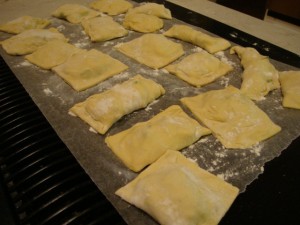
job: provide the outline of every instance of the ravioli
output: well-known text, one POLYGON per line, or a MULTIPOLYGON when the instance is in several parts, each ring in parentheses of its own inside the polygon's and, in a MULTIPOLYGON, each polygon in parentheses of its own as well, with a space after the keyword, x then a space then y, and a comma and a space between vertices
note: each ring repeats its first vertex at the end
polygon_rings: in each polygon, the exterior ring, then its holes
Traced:
POLYGON ((121 25, 113 20, 113 18, 108 16, 103 16, 105 17, 98 17, 83 21, 82 24, 83 27, 88 36, 90 37, 93 42, 98 42, 105 41, 125 36, 128 34, 128 31, 121 25))
POLYGON ((18 34, 26 30, 33 29, 42 29, 46 27, 51 23, 50 20, 29 16, 22 16, 6 23, 0 25, 0 31, 2 31, 13 34, 18 34))
POLYGON ((200 137, 211 133, 209 129, 203 127, 195 120, 189 117, 177 104, 168 108, 147 121, 138 123, 126 130, 106 138, 105 141, 111 149, 121 160, 128 168, 136 172, 140 171, 146 166, 152 163, 156 160, 168 150, 174 150, 172 151, 180 150, 196 142, 200 137))
POLYGON ((133 5, 129 2, 125 0, 97 0, 92 2, 88 5, 92 8, 104 13, 106 13, 111 16, 120 15, 118 14, 126 13, 129 9, 133 7, 133 5))
POLYGON ((282 102, 283 106, 289 108, 300 109, 300 71, 285 71, 279 73, 279 79, 281 84, 281 88, 283 96, 283 100, 282 102))
POLYGON ((97 50, 93 49, 88 51, 83 50, 78 53, 73 55, 64 63, 60 65, 53 68, 53 70, 77 91, 81 91, 89 88, 96 85, 102 81, 107 79, 117 74, 122 72, 129 68, 125 64, 97 50))
POLYGON ((172 62, 184 54, 183 48, 181 44, 176 43, 169 40, 161 34, 145 34, 126 43, 119 45, 115 46, 117 50, 141 63, 150 67, 156 69, 163 67, 172 62))
POLYGON ((63 34, 59 33, 55 28, 51 28, 49 29, 33 29, 27 30, 23 32, 5 40, 1 42, 1 44, 3 48, 8 54, 13 55, 24 55, 32 53, 38 49, 40 47, 44 45, 48 42, 54 40, 60 40, 66 42, 69 40, 65 38, 63 34))
POLYGON ((138 13, 151 15, 156 16, 160 18, 167 19, 172 19, 171 11, 168 9, 163 6, 165 5, 154 3, 146 3, 136 7, 129 10, 128 11, 127 13, 133 14, 138 13))
POLYGON ((278 71, 276 69, 269 61, 268 57, 260 55, 254 48, 235 46, 230 49, 231 54, 237 53, 237 54, 241 60, 241 63, 244 69, 242 76, 243 82, 242 80, 241 91, 253 100, 261 100, 272 90, 280 88, 279 77, 278 71))
POLYGON ((68 43, 61 40, 54 40, 48 42, 44 45, 39 48, 31 54, 25 56, 25 60, 26 59, 33 64, 37 65, 43 69, 50 69, 63 63, 70 57, 76 53, 77 53, 82 50, 78 48, 77 48, 73 45, 68 43))
POLYGON ((164 155, 138 175, 135 179, 116 191, 116 194, 126 201, 145 211, 161 224, 168 225, 189 225, 193 224, 198 225, 217 225, 234 201, 238 194, 239 190, 235 187, 212 174, 200 168, 197 164, 186 158, 180 152, 171 151, 167 151, 164 155))
POLYGON ((171 28, 164 33, 165 36, 174 38, 187 42, 191 43, 204 49, 210 53, 214 53, 228 49, 231 45, 228 41, 222 38, 216 37, 211 36, 202 32, 198 30, 196 30, 186 25, 173 25, 171 28))
POLYGON ((146 14, 138 13, 128 13, 130 14, 126 14, 126 15, 123 22, 123 26, 128 29, 143 33, 149 33, 157 31, 161 29, 164 25, 163 20, 156 16, 146 14))
POLYGON ((245 95, 238 89, 232 86, 228 86, 227 88, 219 90, 214 90, 192 97, 186 97, 181 99, 181 102, 190 109, 197 119, 207 126, 218 139, 226 148, 239 149, 244 149, 249 148, 254 145, 273 136, 281 130, 279 126, 272 122, 268 115, 266 114, 254 104, 252 100, 245 95))
POLYGON ((218 78, 224 75, 233 70, 233 67, 221 61, 217 58, 210 54, 204 51, 192 54, 186 57, 178 63, 172 64, 165 67, 166 70, 192 85, 199 87, 205 85, 214 81, 218 78))
POLYGON ((112 88, 104 92, 90 96, 89 98, 84 101, 73 106, 70 111, 79 117, 86 122, 100 134, 105 134, 108 129, 117 121, 123 116, 132 112, 138 109, 144 108, 150 103, 165 93, 164 87, 149 79, 144 78, 140 75, 136 75, 136 76, 120 84, 116 85, 112 88))
POLYGON ((71 23, 76 24, 78 24, 84 20, 96 17, 100 15, 100 12, 94 10, 82 5, 78 4, 65 4, 58 7, 53 13, 52 11, 52 16, 56 17, 57 18, 64 19, 71 23))

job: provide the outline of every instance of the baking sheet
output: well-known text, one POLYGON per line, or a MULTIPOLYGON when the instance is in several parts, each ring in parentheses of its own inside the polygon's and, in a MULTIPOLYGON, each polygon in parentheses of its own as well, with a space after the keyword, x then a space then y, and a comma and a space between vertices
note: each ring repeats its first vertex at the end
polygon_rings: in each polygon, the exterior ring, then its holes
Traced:
MULTIPOLYGON (((133 179, 137 174, 127 169, 104 143, 105 137, 126 129, 138 122, 145 121, 171 105, 176 104, 181 105, 179 101, 181 97, 191 96, 211 90, 223 88, 230 85, 240 88, 242 69, 237 55, 230 55, 228 50, 214 54, 220 59, 234 66, 234 71, 212 83, 201 88, 194 88, 171 74, 166 73, 163 69, 155 70, 140 64, 115 50, 113 46, 133 39, 142 35, 131 31, 128 36, 103 43, 91 43, 79 25, 74 25, 62 20, 52 18, 52 26, 57 28, 69 38, 71 43, 80 48, 87 49, 94 48, 110 55, 128 65, 128 70, 105 81, 94 87, 79 93, 74 90, 53 72, 41 69, 29 63, 21 56, 9 56, 1 48, 0 53, 62 140, 67 146, 87 173, 99 188, 118 210, 128 224, 157 224, 150 217, 140 210, 126 203, 114 194, 116 190, 133 179), (101 92, 136 75, 140 74, 163 85, 167 93, 145 109, 139 110, 124 117, 111 128, 106 135, 100 135, 90 131, 89 126, 81 120, 68 114, 68 110, 76 103, 84 100, 90 95, 101 92)), ((300 134, 300 110, 284 109, 281 105, 281 90, 275 90, 268 95, 265 100, 257 102, 258 106, 266 112, 275 123, 282 127, 282 132, 250 149, 242 150, 235 150, 225 149, 212 135, 202 138, 194 144, 182 150, 183 154, 197 163, 203 168, 219 176, 239 188, 241 192, 261 173, 266 162, 278 156, 300 134)), ((183 44, 186 55, 203 50, 190 44, 175 40, 174 41, 183 44)), ((298 69, 276 61, 270 60, 279 71, 298 69)), ((165 21, 165 28, 158 33, 164 32, 175 23, 184 23, 174 19, 165 21)), ((11 35, 0 33, 1 41, 11 35)), ((124 19, 124 15, 113 17, 120 22, 124 19)), ((203 32, 207 32, 197 27, 203 32)))

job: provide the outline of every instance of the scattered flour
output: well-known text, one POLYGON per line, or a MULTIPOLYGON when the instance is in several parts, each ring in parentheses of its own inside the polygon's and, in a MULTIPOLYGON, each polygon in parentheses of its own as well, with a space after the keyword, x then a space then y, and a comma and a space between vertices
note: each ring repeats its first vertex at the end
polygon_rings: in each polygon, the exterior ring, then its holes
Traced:
POLYGON ((89 130, 90 132, 98 134, 97 133, 97 132, 94 128, 90 127, 89 130))
POLYGON ((149 104, 145 109, 145 111, 151 111, 152 110, 152 106, 158 102, 160 100, 155 100, 149 104))
POLYGON ((49 96, 53 94, 53 92, 48 88, 46 88, 42 91, 48 96, 49 96))
POLYGON ((228 59, 225 54, 224 51, 220 51, 214 54, 214 55, 221 60, 221 61, 234 67, 235 65, 236 67, 236 63, 233 62, 228 59))
POLYGON ((68 113, 70 116, 77 117, 77 115, 70 111, 68 111, 68 113))
POLYGON ((224 87, 228 87, 230 79, 227 77, 221 77, 220 80, 220 84, 224 86, 224 87))
POLYGON ((256 154, 254 155, 260 156, 261 155, 261 151, 263 148, 263 144, 261 143, 257 143, 259 144, 254 145, 250 151, 250 152, 256 154))
POLYGON ((32 66, 34 65, 29 62, 30 61, 24 60, 24 61, 14 66, 17 67, 25 67, 32 66))
POLYGON ((78 48, 85 48, 89 47, 91 43, 89 38, 90 37, 86 36, 80 39, 75 43, 73 44, 78 48))
POLYGON ((60 32, 64 31, 66 28, 64 25, 61 25, 57 27, 57 30, 60 32))

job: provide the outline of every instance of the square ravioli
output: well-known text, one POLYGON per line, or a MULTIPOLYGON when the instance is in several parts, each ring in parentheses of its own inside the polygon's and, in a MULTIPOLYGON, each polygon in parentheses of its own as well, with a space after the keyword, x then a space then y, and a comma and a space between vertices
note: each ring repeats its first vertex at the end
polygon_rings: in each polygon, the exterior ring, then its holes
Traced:
POLYGON ((133 7, 132 3, 129 2, 125 0, 97 0, 92 2, 88 5, 92 8, 104 13, 106 13, 111 16, 120 15, 118 14, 126 13, 129 9, 133 7))
POLYGON ((160 18, 167 19, 172 19, 171 11, 164 6, 163 4, 159 4, 155 3, 147 2, 129 10, 127 13, 134 14, 138 14, 136 13, 143 14, 144 14, 156 16, 160 18))
POLYGON ((0 43, 7 54, 14 55, 24 55, 32 53, 38 49, 40 47, 44 45, 48 42, 54 40, 60 40, 68 43, 68 39, 54 28, 49 28, 51 29, 32 29, 24 31, 21 33, 11 37, 1 42, 0 43))
POLYGON ((281 84, 281 88, 283 96, 283 103, 282 101, 283 106, 289 108, 300 109, 300 71, 285 71, 279 73, 279 79, 281 84))
POLYGON ((127 167, 136 172, 139 171, 156 160, 168 150, 172 150, 175 151, 180 150, 196 142, 200 137, 211 133, 209 129, 203 127, 195 120, 190 117, 177 105, 173 105, 168 108, 147 121, 138 123, 126 130, 106 138, 105 141, 111 149, 123 162, 127 167))
POLYGON ((186 57, 178 63, 169 65, 164 68, 169 72, 173 74, 192 85, 199 87, 205 85, 214 81, 218 78, 224 75, 233 70, 232 66, 221 61, 217 58, 210 54, 205 51, 200 52, 192 54, 186 57))
POLYGON ((53 68, 53 70, 60 76, 70 85, 77 91, 81 91, 89 88, 96 85, 101 82, 113 76, 122 72, 128 68, 125 64, 97 50, 93 49, 88 51, 83 50, 78 53, 73 55, 64 63, 60 65, 53 68))
POLYGON ((86 20, 85 20, 81 23, 84 29, 87 34, 91 39, 94 42, 98 42, 105 41, 125 36, 128 34, 128 31, 121 25, 113 20, 113 18, 108 16, 103 16, 105 17, 98 17, 86 20))
POLYGON ((60 40, 53 40, 55 41, 50 41, 36 50, 36 51, 31 54, 25 56, 25 60, 26 59, 30 62, 44 69, 50 69, 63 63, 70 57, 74 54, 82 50, 78 48, 77 48, 73 45, 60 40))
POLYGON ((138 109, 146 107, 150 103, 165 93, 165 91, 162 86, 155 82, 149 79, 144 78, 140 75, 136 75, 136 76, 120 84, 116 85, 110 89, 104 92, 97 94, 91 96, 83 102, 78 103, 71 108, 70 111, 71 112, 78 116, 87 123, 100 134, 104 134, 111 126, 123 116, 132 112, 138 109))
POLYGON ((245 95, 238 89, 232 86, 228 86, 227 88, 219 90, 214 90, 203 93, 196 96, 182 98, 181 101, 184 105, 188 107, 198 120, 208 127, 212 132, 226 148, 237 148, 244 149, 249 148, 263 140, 267 139, 279 132, 281 129, 279 126, 272 122, 270 118, 261 109, 257 107, 251 99, 245 95))
POLYGON ((26 30, 33 29, 42 29, 49 25, 51 23, 50 20, 29 16, 22 16, 6 23, 0 25, 0 31, 2 31, 13 34, 18 34, 26 30))
POLYGON ((100 12, 94 10, 82 5, 78 4, 64 4, 59 7, 53 12, 52 11, 52 16, 57 18, 64 19, 71 23, 76 24, 77 24, 83 21, 84 20, 96 17, 100 15, 100 12))
POLYGON ((117 50, 130 57, 141 63, 150 67, 156 69, 163 67, 172 62, 184 54, 183 48, 181 44, 169 40, 161 34, 145 34, 140 37, 126 43, 121 44, 116 46, 117 50))
POLYGON ((212 174, 202 169, 195 163, 184 157, 181 153, 173 151, 167 151, 164 155, 138 175, 135 179, 123 187, 117 190, 116 194, 126 201, 145 211, 162 225, 217 225, 230 207, 238 194, 239 190, 235 187, 212 174))

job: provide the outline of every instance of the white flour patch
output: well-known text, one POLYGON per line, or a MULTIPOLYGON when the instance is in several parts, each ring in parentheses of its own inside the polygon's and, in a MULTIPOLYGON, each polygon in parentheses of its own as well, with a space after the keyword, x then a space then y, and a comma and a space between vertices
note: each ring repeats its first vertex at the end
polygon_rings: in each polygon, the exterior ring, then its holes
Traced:
POLYGON ((263 148, 263 144, 257 144, 255 145, 254 145, 250 151, 250 152, 256 154, 254 155, 260 156, 261 155, 261 151, 263 148))
POLYGON ((68 111, 68 113, 70 116, 77 117, 77 115, 70 111, 68 111))
POLYGON ((225 54, 224 51, 220 51, 214 54, 215 58, 216 57, 221 61, 225 63, 234 67, 235 65, 236 67, 236 63, 233 62, 228 59, 225 54))
POLYGON ((86 37, 80 39, 75 43, 73 44, 78 48, 85 48, 89 47, 91 43, 89 37, 86 36, 86 37))
POLYGON ((45 88, 44 90, 43 88, 43 92, 48 96, 54 95, 53 94, 53 93, 49 88, 45 88))
POLYGON ((205 50, 197 46, 193 48, 192 47, 191 52, 195 53, 200 52, 206 51, 205 50))
POLYGON ((94 128, 90 127, 89 130, 90 132, 98 134, 97 133, 97 132, 94 128))
POLYGON ((145 109, 146 112, 147 110, 147 112, 152 110, 152 106, 158 102, 160 100, 155 100, 149 104, 145 109))
POLYGON ((229 172, 218 174, 217 173, 217 177, 218 177, 226 181, 231 178, 234 177, 238 176, 240 174, 237 172, 233 172, 227 171, 229 172))
POLYGON ((61 25, 56 28, 59 32, 60 32, 64 31, 66 28, 64 25, 61 25))
POLYGON ((225 87, 228 87, 230 79, 227 77, 221 77, 220 80, 220 84, 225 87))
POLYGON ((17 67, 22 67, 35 66, 29 62, 30 61, 24 60, 24 61, 14 66, 17 67))

